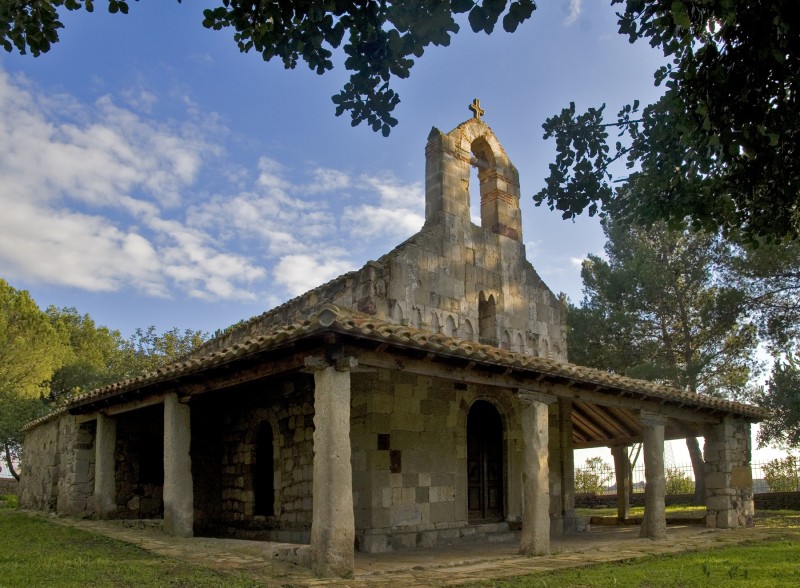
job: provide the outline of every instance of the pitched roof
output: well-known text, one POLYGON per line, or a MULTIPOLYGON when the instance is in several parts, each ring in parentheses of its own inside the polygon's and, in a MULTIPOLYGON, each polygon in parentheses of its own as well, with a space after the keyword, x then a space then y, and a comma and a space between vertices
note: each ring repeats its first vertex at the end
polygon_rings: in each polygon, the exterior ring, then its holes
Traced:
POLYGON ((656 383, 627 377, 600 370, 512 351, 410 327, 389 323, 350 309, 327 304, 322 306, 302 322, 251 332, 250 336, 231 345, 164 366, 155 371, 99 388, 71 399, 63 408, 27 425, 27 429, 58 414, 103 400, 112 400, 117 396, 181 377, 199 373, 273 350, 300 340, 327 332, 339 333, 356 339, 376 341, 392 347, 423 351, 434 354, 445 360, 465 359, 480 365, 498 366, 537 378, 553 378, 575 384, 595 386, 609 391, 634 393, 643 397, 704 409, 729 413, 754 420, 761 420, 769 416, 768 411, 759 407, 702 394, 696 394, 656 383))

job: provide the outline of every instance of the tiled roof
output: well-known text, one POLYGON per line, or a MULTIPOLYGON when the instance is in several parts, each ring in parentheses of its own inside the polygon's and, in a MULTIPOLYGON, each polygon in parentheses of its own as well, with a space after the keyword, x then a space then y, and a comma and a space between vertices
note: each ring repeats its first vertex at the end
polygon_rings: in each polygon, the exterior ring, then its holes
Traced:
POLYGON ((696 394, 652 382, 630 378, 600 370, 512 351, 410 327, 385 322, 353 310, 329 304, 323 306, 306 320, 258 334, 224 348, 164 366, 155 371, 100 388, 74 398, 62 409, 27 425, 26 429, 69 409, 184 376, 194 374, 267 351, 306 337, 328 331, 351 335, 357 338, 381 341, 393 346, 424 350, 446 358, 464 358, 479 364, 499 365, 510 369, 613 390, 639 394, 645 397, 669 401, 700 408, 726 412, 758 420, 765 418, 770 414, 762 408, 706 395, 696 394))

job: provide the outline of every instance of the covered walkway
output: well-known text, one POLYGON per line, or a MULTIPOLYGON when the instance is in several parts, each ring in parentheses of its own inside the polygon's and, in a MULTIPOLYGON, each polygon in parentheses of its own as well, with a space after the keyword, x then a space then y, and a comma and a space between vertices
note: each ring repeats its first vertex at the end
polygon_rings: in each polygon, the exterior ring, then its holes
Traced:
POLYGON ((380 554, 356 553, 354 579, 318 579, 306 568, 274 559, 275 549, 298 547, 290 545, 230 539, 171 537, 156 529, 143 526, 135 529, 113 521, 79 520, 41 515, 32 516, 46 516, 49 520, 138 545, 152 553, 225 572, 236 572, 273 586, 409 587, 424 586, 451 586, 600 563, 622 561, 655 555, 709 549, 761 538, 775 530, 766 528, 715 530, 696 525, 669 525, 666 540, 640 539, 638 526, 615 526, 597 527, 588 532, 552 539, 552 555, 541 557, 518 556, 519 541, 517 536, 501 542, 464 544, 456 546, 409 550, 380 554))

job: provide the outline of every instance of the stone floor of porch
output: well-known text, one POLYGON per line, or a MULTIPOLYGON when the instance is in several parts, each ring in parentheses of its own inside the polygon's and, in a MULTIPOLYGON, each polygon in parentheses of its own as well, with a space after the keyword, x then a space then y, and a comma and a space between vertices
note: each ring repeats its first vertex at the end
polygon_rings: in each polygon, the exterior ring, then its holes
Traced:
POLYGON ((710 530, 698 525, 669 525, 666 540, 640 539, 638 526, 597 526, 589 531, 553 539, 551 543, 551 555, 540 557, 518 556, 518 542, 513 540, 487 543, 468 543, 452 546, 405 550, 376 554, 356 553, 354 579, 318 579, 307 568, 274 559, 275 549, 283 547, 290 549, 300 546, 231 539, 169 537, 154 528, 129 528, 118 522, 49 517, 52 521, 135 544, 156 554, 223 571, 233 571, 273 585, 313 586, 384 587, 447 586, 606 562, 621 561, 662 554, 707 549, 759 538, 767 529, 710 530))

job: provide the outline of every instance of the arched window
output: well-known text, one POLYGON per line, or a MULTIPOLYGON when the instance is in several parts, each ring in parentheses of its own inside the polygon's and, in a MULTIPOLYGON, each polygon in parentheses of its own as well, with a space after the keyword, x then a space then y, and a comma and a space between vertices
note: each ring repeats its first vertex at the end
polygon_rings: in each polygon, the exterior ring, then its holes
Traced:
POLYGON ((274 504, 275 500, 274 475, 274 448, 272 427, 269 422, 263 421, 260 425, 256 441, 256 456, 254 486, 254 496, 255 500, 254 515, 271 516, 275 514, 274 504))
POLYGON ((474 330, 471 323, 468 319, 465 319, 463 326, 461 330, 462 334, 462 338, 471 341, 474 339, 474 330))
POLYGON ((508 331, 504 331, 503 334, 501 341, 501 348, 508 350, 512 349, 511 348, 511 340, 508 331))
POLYGON ((431 322, 431 331, 434 333, 439 333, 441 329, 441 327, 438 315, 436 313, 432 313, 431 322))
POLYGON ((524 341, 522 335, 518 332, 515 337, 515 341, 513 350, 520 353, 524 353, 525 350, 524 345, 524 341))
POLYGON ((497 345, 496 308, 495 298, 491 294, 487 299, 484 293, 480 291, 479 298, 479 332, 480 342, 490 345, 497 345))
POLYGON ((455 336, 456 327, 455 322, 452 316, 448 315, 445 320, 444 327, 444 335, 451 337, 455 336))

